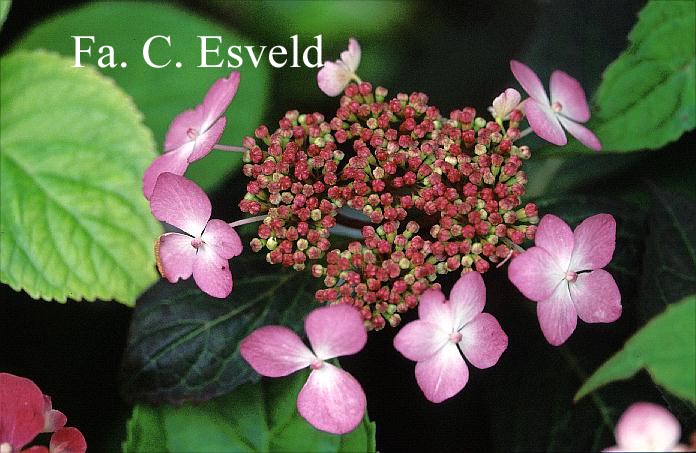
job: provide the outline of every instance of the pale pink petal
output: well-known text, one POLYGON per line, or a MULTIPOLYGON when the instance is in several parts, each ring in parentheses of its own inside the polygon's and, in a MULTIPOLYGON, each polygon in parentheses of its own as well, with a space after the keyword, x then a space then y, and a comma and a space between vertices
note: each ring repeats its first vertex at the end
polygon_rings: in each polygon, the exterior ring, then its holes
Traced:
POLYGON ((547 104, 543 104, 533 99, 525 103, 525 112, 530 126, 535 133, 541 138, 553 144, 562 146, 567 144, 567 139, 557 115, 547 104))
POLYGON ((51 399, 48 395, 43 395, 44 401, 44 419, 45 421, 43 431, 44 433, 53 432, 60 428, 64 427, 67 421, 67 417, 61 412, 57 410, 52 409, 52 404, 51 399))
POLYGON ((567 283, 562 283, 557 288, 550 298, 537 304, 537 314, 542 331, 546 339, 551 345, 558 346, 562 344, 568 339, 575 329, 577 324, 577 313, 574 305, 571 299, 567 283))
POLYGON ((478 314, 481 313, 485 305, 486 295, 486 288, 481 274, 477 272, 468 272, 460 277, 453 287, 450 293, 449 300, 452 312, 452 319, 454 330, 458 330, 471 320, 478 314))
POLYGON ((351 72, 355 72, 359 66, 361 59, 361 48, 357 40, 353 38, 350 38, 348 48, 348 50, 342 52, 340 57, 343 62, 351 72))
POLYGON ((320 89, 327 95, 332 97, 340 95, 348 84, 353 76, 352 72, 344 63, 340 61, 336 63, 327 61, 317 75, 317 81, 320 89))
POLYGON ((521 98, 520 94, 516 89, 509 88, 495 98, 492 104, 494 111, 495 118, 504 118, 513 110, 519 106, 521 98))
POLYGON ((71 427, 60 429, 53 434, 50 441, 49 449, 50 453, 84 453, 87 448, 86 440, 80 431, 77 428, 71 427))
POLYGON ((459 345, 466 358, 475 366, 482 369, 490 367, 496 364, 502 354, 506 350, 508 343, 508 338, 495 318, 491 315, 487 313, 479 313, 476 318, 461 329, 462 338, 459 345))
POLYGON ((429 289, 422 294, 419 298, 418 314, 420 319, 427 321, 435 325, 440 329, 448 333, 454 332, 454 322, 451 308, 451 304, 445 301, 445 297, 441 290, 435 289, 429 289))
POLYGON ((186 280, 192 275, 194 262, 197 254, 195 249, 192 244, 192 237, 178 233, 165 233, 160 236, 155 245, 156 263, 160 274, 170 282, 175 283, 179 279, 186 280))
POLYGON ((255 330, 240 342, 240 354, 258 374, 269 377, 282 377, 309 366, 316 358, 295 332, 284 326, 265 326, 255 330))
POLYGON ((601 151, 601 143, 594 133, 585 127, 562 116, 557 116, 563 126, 568 132, 582 143, 582 144, 595 151, 601 151))
POLYGON ((599 269, 591 272, 578 274, 576 281, 569 284, 571 297, 578 315, 584 322, 591 323, 607 323, 612 322, 619 318, 622 312, 621 297, 618 287, 613 278, 608 272, 602 269, 599 269))
POLYGON ((436 354, 427 360, 418 362, 415 368, 415 373, 418 384, 427 399, 432 402, 437 403, 441 402, 455 395, 462 390, 468 381, 468 369, 455 344, 449 343, 436 354))
POLYGON ((204 116, 201 125, 201 131, 205 131, 223 115, 229 106, 235 96, 239 86, 240 80, 240 72, 234 71, 226 78, 216 80, 207 93, 202 104, 204 112, 204 116))
POLYGON ((225 298, 231 293, 233 285, 232 277, 229 265, 228 260, 221 257, 210 246, 203 244, 198 250, 193 266, 193 276, 194 280, 200 289, 211 296, 218 298, 225 298))
POLYGON ((509 65, 514 76, 530 97, 544 104, 549 105, 549 101, 541 81, 534 71, 526 65, 516 60, 511 60, 509 65))
POLYGON ((559 267, 564 272, 568 270, 575 243, 573 233, 569 226, 560 218, 551 214, 546 214, 540 221, 535 237, 535 245, 543 248, 552 256, 559 267))
POLYGON ((540 247, 532 247, 514 258, 511 262, 508 269, 508 276, 510 280, 524 296, 531 300, 538 302, 548 299, 565 277, 563 270, 558 266, 552 256, 544 249, 540 247))
POLYGON ((159 176, 164 173, 172 173, 178 175, 183 175, 188 167, 188 157, 191 151, 193 144, 188 144, 169 152, 166 152, 155 159, 146 170, 143 176, 143 193, 146 199, 150 199, 156 183, 159 176))
POLYGON ((587 218, 574 230, 574 248, 572 254, 569 270, 578 272, 578 271, 599 269, 605 267, 611 260, 615 249, 616 237, 616 223, 612 215, 606 214, 598 214, 587 218))
POLYGON ((43 430, 45 422, 44 415, 44 400, 42 392, 35 383, 28 379, 6 373, 0 373, 0 444, 8 443, 15 449, 19 449, 28 443, 43 430))
POLYGON ((618 446, 611 446, 613 447, 609 447, 602 450, 602 452, 612 453, 615 452, 620 452, 625 451, 618 446))
POLYGON ((551 74, 550 83, 551 104, 558 102, 561 106, 561 114, 573 120, 584 123, 590 118, 589 108, 583 88, 577 80, 563 71, 557 70, 551 74))
POLYGON ((210 218, 212 208, 209 199, 203 190, 193 182, 181 176, 170 173, 164 173, 159 176, 150 201, 150 207, 153 214, 156 218, 178 228, 195 237, 200 236, 210 218))
POLYGON ((681 435, 681 428, 677 419, 665 408, 656 404, 645 402, 639 402, 631 405, 620 418, 615 429, 615 435, 618 447, 635 451, 668 451, 677 444, 681 435))
POLYGON ((208 223, 201 237, 204 243, 210 245, 221 258, 230 259, 241 254, 243 247, 240 237, 232 227, 227 223, 218 219, 211 219, 208 223))
POLYGON ((205 157, 213 148, 218 142, 224 130, 226 123, 226 117, 221 117, 207 130, 202 134, 196 137, 194 146, 188 158, 188 162, 190 163, 205 157))
POLYGON ((299 412, 311 425, 320 430, 335 434, 344 434, 352 431, 356 428, 363 418, 366 406, 366 399, 363 389, 355 378, 347 372, 328 363, 323 363, 321 368, 313 370, 298 396, 297 407, 299 412))
POLYGON ((191 143, 196 135, 202 132, 201 127, 203 123, 205 115, 204 109, 202 105, 198 105, 193 109, 186 110, 175 117, 171 123, 165 136, 164 149, 168 152, 180 147, 185 144, 191 143))
POLYGON ((367 334, 363 319, 358 309, 350 305, 340 304, 315 309, 307 316, 304 326, 308 338, 314 352, 320 360, 326 360, 336 357, 355 354, 363 348, 367 340, 367 334))
POLYGON ((403 355, 408 359, 414 361, 420 361, 425 360, 431 357, 450 341, 450 336, 451 332, 446 332, 430 322, 421 320, 415 320, 403 326, 393 340, 394 347, 403 355))

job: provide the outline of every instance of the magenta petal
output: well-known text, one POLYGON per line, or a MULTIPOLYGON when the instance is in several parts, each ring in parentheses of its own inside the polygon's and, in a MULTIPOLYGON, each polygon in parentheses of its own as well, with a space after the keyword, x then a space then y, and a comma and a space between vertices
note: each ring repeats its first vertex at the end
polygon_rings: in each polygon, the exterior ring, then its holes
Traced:
POLYGON ((441 329, 430 322, 421 320, 415 320, 402 327, 393 340, 394 347, 404 356, 408 359, 414 361, 422 361, 431 357, 449 342, 450 332, 441 329))
POLYGON ((297 406, 299 412, 311 425, 320 430, 335 434, 344 434, 352 431, 356 428, 363 418, 366 406, 366 398, 362 387, 354 377, 345 371, 327 363, 323 363, 322 367, 311 372, 307 381, 298 395, 297 406))
POLYGON ((164 149, 168 152, 180 147, 185 144, 192 144, 193 140, 192 134, 197 134, 203 132, 201 128, 204 118, 204 108, 199 104, 195 109, 189 109, 177 115, 171 123, 165 137, 164 145, 164 149))
POLYGON ((28 443, 43 430, 45 422, 44 415, 44 400, 42 392, 35 383, 28 379, 6 373, 0 373, 0 444, 8 443, 15 449, 19 449, 28 443))
POLYGON ((207 224, 201 237, 204 243, 211 246, 219 256, 226 259, 230 259, 241 254, 243 247, 240 237, 232 227, 227 223, 218 219, 212 219, 207 224))
POLYGON ((159 176, 150 201, 150 207, 153 214, 156 218, 180 229, 194 237, 201 235, 211 215, 211 204, 205 192, 193 182, 181 176, 170 173, 164 173, 159 176))
POLYGON ((578 315, 584 322, 591 323, 607 323, 612 322, 619 318, 622 312, 621 297, 618 287, 613 278, 608 272, 602 269, 599 269, 591 272, 578 274, 576 281, 569 284, 571 297, 575 306, 578 315))
POLYGON ((429 289, 422 294, 419 298, 418 313, 421 320, 428 321, 437 326, 441 329, 448 332, 452 332, 455 327, 451 308, 451 304, 445 301, 445 297, 441 290, 437 289, 429 289))
POLYGON ((52 404, 51 399, 48 395, 43 395, 44 401, 44 426, 43 431, 44 433, 53 432, 60 428, 64 427, 67 421, 67 417, 61 412, 57 410, 52 409, 52 404))
POLYGON ((227 78, 219 79, 213 84, 207 93, 202 104, 204 112, 204 117, 202 123, 201 131, 207 131, 213 123, 225 113, 236 94, 240 81, 240 73, 234 70, 227 78))
POLYGON ((449 300, 452 312, 454 330, 458 330, 482 311, 485 305, 486 295, 486 288, 482 277, 480 273, 471 271, 465 274, 460 277, 453 287, 450 293, 449 300))
POLYGON ((564 273, 556 263, 552 256, 544 249, 540 247, 533 247, 514 258, 510 264, 508 270, 508 276, 511 281, 525 297, 537 302, 543 301, 549 298, 565 277, 564 273))
POLYGON ((314 309, 307 317, 304 325, 307 336, 314 352, 320 360, 326 360, 336 357, 354 354, 360 351, 367 341, 367 334, 362 317, 358 309, 350 305, 340 304, 314 309))
POLYGON ((186 145, 169 152, 166 152, 155 159, 146 170, 143 176, 143 192, 146 199, 150 199, 158 178, 163 173, 172 173, 178 175, 183 175, 188 167, 188 157, 190 153, 192 145, 186 145))
POLYGON ((508 343, 508 338, 502 329, 496 318, 487 313, 480 313, 476 318, 461 329, 462 338, 459 345, 466 358, 476 367, 481 369, 490 367, 496 364, 502 354, 506 350, 508 343))
POLYGON ((619 448, 632 451, 669 451, 675 447, 681 436, 681 428, 677 419, 663 407, 652 403, 640 402, 632 404, 621 416, 616 426, 615 435, 619 448))
POLYGON ((568 339, 575 329, 577 324, 577 312, 569 294, 568 284, 564 282, 560 284, 550 298, 537 304, 537 314, 542 331, 546 339, 551 345, 558 346, 562 344, 568 339))
POLYGON ((317 80, 319 88, 327 95, 332 97, 340 95, 349 83, 352 77, 352 71, 341 62, 334 63, 334 62, 327 61, 317 75, 317 80))
POLYGON ((606 214, 598 214, 587 218, 574 230, 574 248, 572 254, 569 270, 578 272, 578 271, 599 269, 605 267, 611 260, 615 249, 616 237, 616 223, 612 215, 606 214))
POLYGON ((205 157, 213 148, 218 142, 222 134, 223 134, 226 123, 226 117, 221 117, 206 131, 195 139, 195 143, 191 152, 188 158, 188 162, 190 163, 205 157))
POLYGON ((569 226, 560 218, 551 214, 547 214, 540 221, 535 237, 535 245, 543 248, 552 256, 559 267, 564 273, 568 270, 575 243, 573 233, 569 226))
POLYGON ((157 266, 161 275, 166 278, 169 282, 174 283, 179 279, 186 280, 192 275, 194 262, 196 258, 196 250, 192 244, 192 237, 178 233, 165 233, 160 236, 157 241, 155 247, 155 251, 157 266))
POLYGON ((539 78, 533 70, 526 65, 516 60, 511 60, 509 65, 514 76, 530 97, 544 104, 548 105, 549 101, 544 88, 539 78))
POLYGON ((301 340, 297 334, 287 327, 279 326, 265 326, 255 330, 240 343, 240 354, 258 374, 269 377, 282 377, 309 366, 315 359, 314 355, 301 340))
POLYGON ((555 145, 562 146, 567 144, 567 138, 557 116, 549 106, 533 99, 525 102, 525 112, 530 126, 535 133, 541 138, 555 145))
POLYGON ((81 432, 77 428, 71 427, 63 428, 55 432, 52 436, 50 442, 50 453, 83 453, 86 451, 87 447, 85 439, 81 432))
POLYGON ((193 265, 193 276, 194 280, 201 290, 210 295, 217 298, 226 298, 231 293, 233 285, 232 277, 229 265, 228 260, 221 257, 209 246, 204 244, 199 249, 193 265))
POLYGON ((561 114, 558 118, 565 129, 583 144, 594 151, 601 151, 601 143, 594 133, 585 127, 575 122, 565 118, 561 114))
POLYGON ((427 399, 432 402, 437 403, 441 402, 455 395, 462 390, 468 381, 468 369, 457 348, 454 344, 449 343, 436 354, 427 360, 418 362, 415 368, 415 373, 418 384, 427 399))
POLYGON ((563 71, 557 70, 551 74, 550 83, 551 103, 559 102, 562 108, 561 113, 572 120, 584 123, 590 118, 590 113, 584 90, 578 81, 563 71))

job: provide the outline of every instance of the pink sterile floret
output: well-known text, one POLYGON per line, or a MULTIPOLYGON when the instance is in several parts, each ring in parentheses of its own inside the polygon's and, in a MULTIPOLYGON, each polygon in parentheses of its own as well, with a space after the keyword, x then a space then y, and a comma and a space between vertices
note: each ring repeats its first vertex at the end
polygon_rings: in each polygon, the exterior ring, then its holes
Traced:
POLYGON ((513 110, 517 108, 520 103, 521 97, 520 93, 517 90, 509 88, 493 100, 492 107, 493 114, 496 119, 505 119, 513 110))
POLYGON ((350 38, 349 43, 348 50, 342 52, 340 59, 334 62, 326 61, 323 67, 317 74, 317 81, 320 88, 323 92, 329 96, 339 96, 352 79, 357 79, 356 72, 361 60, 361 49, 357 40, 350 38))
POLYGON ((146 198, 150 198, 159 174, 166 172, 183 175, 190 163, 200 159, 207 155, 217 143, 223 133, 226 123, 226 119, 223 115, 236 94, 239 85, 240 77, 239 72, 232 72, 228 78, 218 79, 212 86, 207 93, 202 104, 197 105, 194 109, 187 110, 178 115, 172 122, 165 138, 164 153, 153 161, 146 171, 143 178, 143 191, 146 198))
POLYGON ((514 76, 530 97, 523 104, 527 118, 532 129, 538 136, 556 145, 564 145, 568 142, 563 128, 586 146, 597 151, 601 149, 601 145, 598 139, 591 131, 580 124, 588 121, 590 117, 589 108, 583 88, 578 81, 563 71, 557 70, 552 73, 550 81, 551 101, 547 96, 546 92, 539 78, 533 70, 519 61, 513 60, 509 63, 514 76))
POLYGON ((179 278, 184 280, 193 275, 194 280, 201 290, 214 297, 225 298, 230 294, 233 284, 228 260, 240 254, 243 248, 240 238, 233 228, 223 220, 211 219, 211 204, 204 191, 193 182, 184 177, 170 173, 163 173, 158 179, 150 200, 151 211, 156 218, 182 230, 185 234, 171 232, 163 234, 158 238, 155 248, 158 268, 163 277, 175 284, 179 278))
POLYGON ((663 407, 652 403, 644 402, 639 402, 631 405, 621 416, 615 428, 616 445, 603 450, 605 452, 642 452, 691 451, 688 446, 678 443, 681 436, 681 428, 677 419, 663 407))
POLYGON ((452 289, 449 300, 445 300, 444 294, 439 290, 429 289, 420 298, 418 309, 419 319, 404 326, 394 339, 394 347, 407 358, 416 362, 415 374, 419 386, 428 400, 438 403, 455 395, 462 390, 468 380, 468 368, 460 353, 474 366, 481 369, 494 366, 507 347, 508 339, 497 320, 490 314, 482 312, 485 304, 486 292, 484 282, 479 272, 468 272, 459 279, 452 289))
POLYGON ((577 317, 588 323, 606 323, 615 321, 621 315, 622 309, 619 290, 612 276, 603 269, 611 260, 615 247, 616 223, 610 214, 598 214, 585 219, 573 232, 563 220, 553 215, 547 215, 542 218, 535 235, 535 245, 512 260, 508 274, 511 281, 528 299, 538 302, 537 313, 542 331, 549 343, 556 346, 565 342, 576 328, 577 317))
POLYGON ((336 434, 342 434, 352 431, 362 420, 366 405, 366 398, 361 386, 352 375, 326 361, 333 358, 357 353, 363 348, 367 340, 367 335, 361 315, 357 309, 348 305, 334 305, 313 310, 305 320, 305 331, 312 349, 311 351, 291 329, 281 326, 264 326, 254 331, 240 343, 241 356, 260 374, 269 377, 282 377, 309 366, 312 370, 297 399, 298 411, 309 423, 318 429, 336 434))

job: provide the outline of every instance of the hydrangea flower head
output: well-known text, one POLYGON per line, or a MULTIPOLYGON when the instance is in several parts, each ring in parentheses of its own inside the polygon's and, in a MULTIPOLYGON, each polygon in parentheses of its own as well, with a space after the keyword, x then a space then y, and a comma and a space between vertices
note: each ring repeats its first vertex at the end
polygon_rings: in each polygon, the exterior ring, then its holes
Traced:
POLYGON ((652 403, 644 402, 633 403, 622 415, 615 428, 616 445, 603 450, 605 452, 663 452, 690 451, 689 447, 678 442, 681 436, 681 428, 677 419, 663 407, 652 403))
POLYGON ((462 276, 454 286, 448 301, 440 290, 429 289, 421 296, 418 308, 419 319, 404 326, 394 339, 394 347, 407 358, 417 362, 415 373, 418 384, 428 400, 439 403, 457 394, 468 382, 468 370, 464 357, 477 368, 487 368, 495 365, 507 346, 509 340, 497 320, 489 313, 482 313, 485 303, 485 286, 480 273, 471 271, 462 276))
POLYGON ((514 76, 530 97, 524 101, 524 107, 530 126, 538 136, 556 145, 561 146, 567 144, 567 139, 563 128, 586 146, 597 151, 601 149, 601 145, 598 139, 591 131, 580 124, 588 121, 590 117, 589 108, 584 91, 578 81, 563 71, 557 70, 552 73, 550 81, 551 100, 550 101, 539 78, 533 70, 519 61, 513 60, 509 63, 514 76))
POLYGON ((217 80, 208 91, 203 102, 194 108, 183 112, 174 118, 166 135, 164 146, 164 154, 155 159, 145 172, 143 179, 143 191, 146 198, 150 199, 156 182, 160 174, 167 172, 183 176, 189 164, 206 156, 218 142, 224 130, 226 123, 226 119, 223 115, 236 94, 239 85, 240 77, 239 72, 232 72, 229 77, 217 80))
POLYGON ((340 95, 353 78, 358 80, 356 72, 361 60, 361 49, 357 40, 350 38, 348 48, 348 50, 342 52, 340 59, 334 62, 326 61, 323 67, 317 74, 317 81, 320 88, 326 95, 334 97, 340 95))
POLYGON ((240 354, 259 374, 269 377, 280 377, 308 367, 313 370, 298 396, 297 405, 299 413, 311 424, 318 429, 336 434, 343 434, 352 431, 362 420, 366 405, 366 399, 362 388, 355 378, 345 371, 327 362, 331 358, 358 353, 367 342, 367 333, 361 316, 356 308, 346 305, 335 305, 316 309, 309 314, 305 321, 305 331, 312 349, 311 351, 291 329, 281 326, 265 326, 255 330, 240 343, 240 354))
POLYGON ((550 344, 557 346, 563 344, 575 330, 578 317, 588 323, 606 323, 615 321, 621 315, 622 309, 619 290, 612 276, 603 269, 611 260, 615 247, 616 223, 610 214, 598 214, 585 219, 574 231, 561 219, 553 215, 545 215, 539 224, 535 238, 535 245, 512 260, 508 274, 511 281, 526 297, 538 303, 537 314, 543 334, 550 344))
POLYGON ((185 234, 173 232, 163 234, 158 238, 155 248, 158 269, 163 277, 174 284, 179 278, 186 280, 192 275, 197 285, 205 292, 213 297, 224 298, 230 294, 233 284, 228 260, 240 254, 243 248, 240 238, 233 228, 222 220, 210 219, 212 210, 210 202, 204 191, 193 182, 182 176, 170 173, 164 173, 159 176, 150 200, 151 211, 156 218, 182 230, 185 234))

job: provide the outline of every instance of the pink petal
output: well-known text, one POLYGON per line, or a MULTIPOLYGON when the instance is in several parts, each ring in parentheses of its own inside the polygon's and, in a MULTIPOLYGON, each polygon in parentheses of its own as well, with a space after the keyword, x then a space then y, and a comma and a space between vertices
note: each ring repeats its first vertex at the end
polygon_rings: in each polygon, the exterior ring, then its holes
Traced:
POLYGON ((225 113, 236 94, 240 81, 240 73, 234 70, 227 78, 219 79, 211 86, 204 99, 203 104, 204 115, 201 127, 201 131, 207 131, 209 127, 225 113))
POLYGON ((543 104, 533 99, 525 103, 525 112, 530 126, 539 137, 555 145, 562 146, 567 144, 567 139, 565 133, 562 128, 557 115, 547 104, 543 104))
POLYGON ((573 120, 584 123, 589 120, 590 116, 589 108, 583 88, 577 80, 563 71, 557 70, 551 74, 550 85, 551 103, 560 102, 562 109, 561 114, 573 120))
POLYGON ((198 250, 193 266, 193 276, 194 280, 201 290, 210 295, 217 298, 226 298, 231 293, 233 285, 232 277, 228 260, 221 257, 217 254, 213 248, 204 243, 198 250))
POLYGON ((50 442, 50 453, 83 453, 87 450, 87 445, 84 437, 78 429, 73 427, 66 428, 63 428, 55 432, 52 436, 50 442))
POLYGON ((421 320, 415 320, 402 327, 393 340, 394 346, 398 351, 408 359, 414 361, 422 361, 431 357, 450 341, 450 333, 441 329, 436 325, 430 322, 421 320))
POLYGON ((202 127, 205 116, 203 105, 199 105, 194 109, 186 110, 175 117, 171 123, 165 137, 164 145, 164 149, 168 152, 180 147, 185 144, 192 144, 193 141, 192 134, 198 134, 204 131, 202 127))
POLYGON ((451 305, 445 301, 445 297, 441 290, 433 289, 429 289, 422 294, 419 298, 418 314, 420 319, 428 321, 447 333, 450 333, 455 329, 451 305))
POLYGON ((208 223, 201 237, 204 243, 211 246, 219 256, 226 259, 230 259, 241 254, 243 247, 240 237, 232 227, 227 223, 218 219, 211 219, 208 223))
POLYGON ((211 215, 211 204, 205 192, 193 182, 181 176, 170 173, 164 173, 159 176, 150 201, 150 207, 153 214, 156 218, 180 229, 194 237, 201 235, 211 215))
POLYGON ((612 215, 606 214, 599 214, 586 218, 574 231, 574 248, 572 254, 569 270, 578 271, 599 269, 605 267, 611 260, 615 249, 616 237, 616 223, 612 215))
POLYGON ((22 449, 20 453, 49 453, 49 451, 47 447, 43 446, 33 446, 26 449, 22 449))
POLYGON ((678 421, 671 413, 661 406, 652 403, 640 402, 631 405, 620 418, 616 426, 615 435, 618 447, 634 451, 668 451, 677 445, 681 435, 681 428, 678 421))
POLYGON ((511 60, 509 65, 514 76, 530 97, 543 104, 549 105, 550 104, 544 88, 539 78, 533 70, 526 65, 516 60, 511 60))
POLYGON ((188 158, 188 162, 191 163, 204 157, 209 153, 218 142, 222 134, 223 134, 226 123, 226 117, 221 117, 207 130, 202 134, 196 137, 194 146, 188 158))
POLYGON ((48 395, 43 395, 44 401, 44 426, 43 431, 44 433, 53 432, 60 428, 64 427, 67 421, 67 417, 61 412, 57 410, 52 409, 52 404, 51 399, 48 395))
POLYGON ((192 237, 177 233, 165 233, 160 236, 155 245, 155 251, 157 266, 160 274, 170 282, 175 284, 179 279, 186 280, 191 276, 193 271, 193 265, 196 258, 196 250, 192 244, 192 237))
POLYGON ((573 233, 569 226, 560 218, 551 214, 547 214, 540 221, 535 237, 535 245, 544 248, 554 259, 561 271, 566 272, 569 268, 570 262, 574 247, 574 238, 573 233))
POLYGON ((42 392, 31 380, 21 377, 6 373, 0 373, 0 444, 8 443, 15 449, 19 449, 32 440, 43 430, 45 422, 44 415, 44 400, 42 392))
POLYGON ((584 321, 588 323, 607 323, 612 322, 619 318, 622 312, 621 297, 619 290, 612 276, 606 270, 599 269, 591 272, 578 274, 577 281, 569 284, 571 297, 575 306, 578 316, 584 321))
POLYGON ((285 326, 265 326, 255 330, 240 343, 240 354, 258 374, 269 377, 282 377, 309 366, 316 358, 295 332, 285 326))
POLYGON ((415 369, 415 373, 418 384, 427 399, 432 402, 437 403, 441 402, 455 395, 462 390, 468 381, 468 369, 456 346, 452 342, 443 348, 436 354, 427 360, 418 362, 415 369))
POLYGON ((151 197, 156 183, 159 176, 164 173, 172 173, 178 175, 183 175, 188 167, 188 158, 193 144, 189 144, 169 152, 166 152, 155 159, 146 170, 143 177, 143 191, 145 198, 149 200, 151 197))
POLYGON ((352 431, 356 428, 363 418, 366 406, 366 399, 363 389, 355 378, 347 372, 328 363, 323 363, 322 367, 312 371, 307 381, 298 395, 297 406, 299 412, 311 425, 320 430, 335 434, 344 434, 352 431))
POLYGON ((477 272, 468 272, 460 277, 451 290, 449 300, 452 312, 452 323, 454 330, 458 330, 482 311, 485 305, 486 295, 486 289, 481 274, 477 272))
POLYGON ((516 89, 509 88, 495 98, 492 104, 496 118, 504 118, 513 110, 519 106, 521 98, 520 94, 516 89))
POLYGON ((367 334, 362 317, 358 309, 350 305, 339 304, 315 309, 307 316, 304 326, 306 334, 314 352, 320 360, 326 360, 336 357, 355 354, 363 348, 367 341, 367 334))
POLYGON ((359 44, 357 40, 353 38, 349 38, 349 43, 348 50, 342 52, 340 57, 342 61, 353 74, 359 66, 361 58, 361 49, 359 44))
POLYGON ((566 118, 561 115, 558 118, 565 129, 583 144, 589 148, 595 151, 601 150, 601 144, 598 138, 588 129, 581 125, 566 118))
POLYGON ((575 329, 577 324, 577 312, 569 294, 568 284, 564 282, 560 284, 550 298, 537 304, 537 314, 542 331, 544 336, 551 345, 558 346, 562 344, 568 339, 575 329))
POLYGON ((482 369, 490 367, 496 364, 502 354, 506 350, 508 343, 508 338, 495 318, 491 315, 487 313, 480 313, 476 318, 461 329, 462 339, 459 343, 459 345, 466 358, 475 366, 482 369))
POLYGON ((340 95, 353 77, 352 71, 342 62, 333 63, 333 62, 327 61, 317 75, 317 80, 319 88, 327 95, 332 97, 340 95))
POLYGON ((515 258, 511 262, 508 269, 508 276, 510 280, 524 296, 533 301, 540 302, 549 298, 565 277, 564 273, 556 263, 552 256, 544 249, 540 247, 532 247, 515 258))

